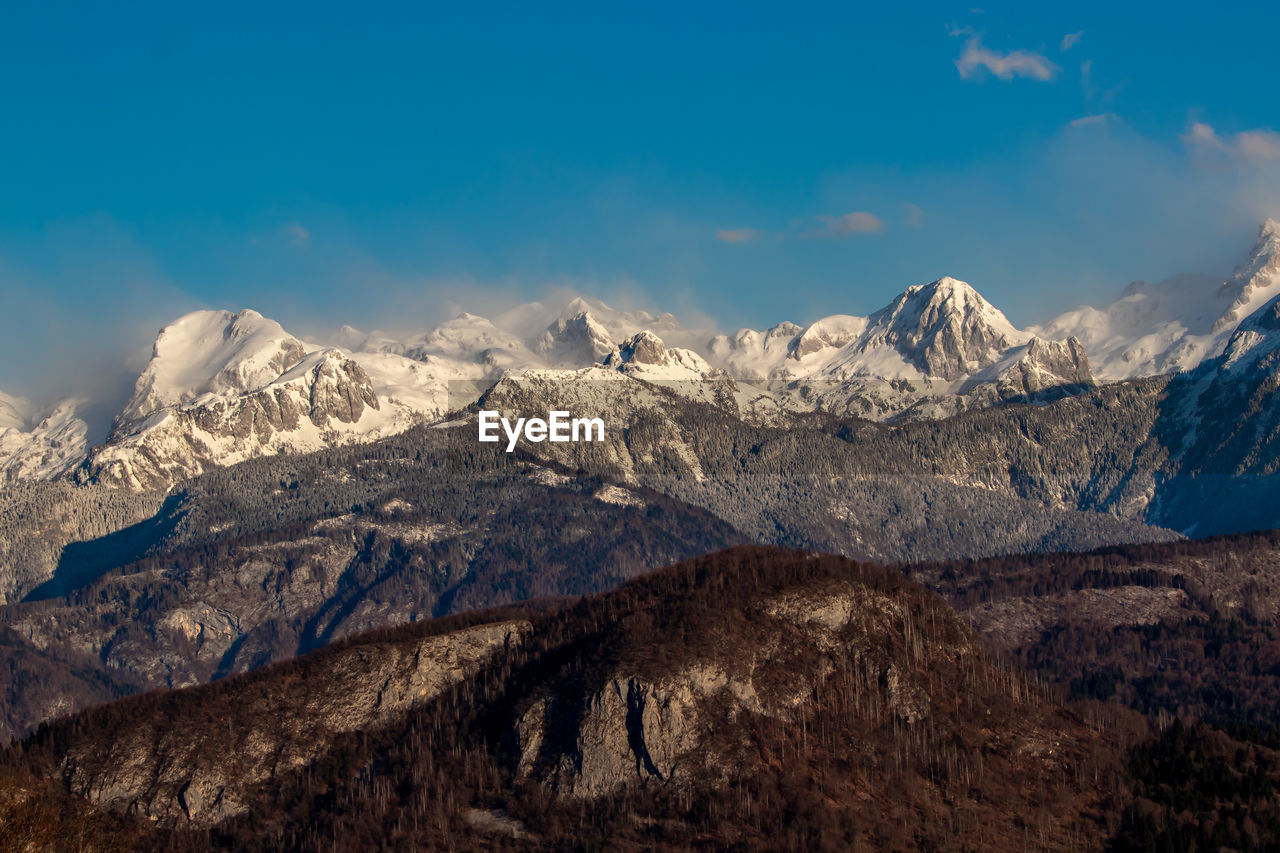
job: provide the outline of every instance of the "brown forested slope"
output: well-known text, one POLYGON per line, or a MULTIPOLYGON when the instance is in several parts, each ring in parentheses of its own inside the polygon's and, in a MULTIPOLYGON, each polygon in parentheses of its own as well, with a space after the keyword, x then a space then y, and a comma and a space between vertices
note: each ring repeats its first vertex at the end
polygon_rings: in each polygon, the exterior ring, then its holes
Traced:
POLYGON ((66 815, 112 827, 110 814, 135 814, 138 846, 337 849, 413 848, 730 846, 777 849, 844 849, 860 843, 876 848, 1090 849, 1118 828, 1127 793, 1123 747, 1144 726, 1119 713, 1087 721, 1061 707, 1022 673, 988 659, 974 635, 940 598, 892 571, 835 557, 753 547, 721 552, 647 575, 606 594, 542 615, 509 611, 451 624, 431 622, 371 636, 206 687, 135 697, 56 723, 8 754, 9 796, 22 814, 66 815), (474 656, 450 655, 448 643, 478 630, 503 640, 474 656), (39 777, 60 779, 54 789, 40 788, 39 777), (437 678, 441 661, 449 661, 450 679, 437 678))

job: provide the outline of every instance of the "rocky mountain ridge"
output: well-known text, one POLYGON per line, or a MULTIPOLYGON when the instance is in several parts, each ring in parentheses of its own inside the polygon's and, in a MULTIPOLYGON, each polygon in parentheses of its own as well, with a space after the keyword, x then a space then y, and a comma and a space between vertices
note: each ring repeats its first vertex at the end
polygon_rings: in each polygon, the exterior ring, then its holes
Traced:
POLYGON ((1010 401, 1055 399, 1106 381, 1194 369, 1224 353, 1236 332, 1280 290, 1280 225, 1267 221, 1253 250, 1231 280, 1214 289, 1195 277, 1131 286, 1118 302, 1101 311, 1080 308, 1040 327, 1020 331, 968 284, 948 277, 912 287, 871 316, 833 315, 803 327, 785 322, 767 331, 711 336, 686 329, 672 316, 613 310, 599 301, 575 297, 559 313, 531 304, 492 321, 468 313, 417 336, 403 338, 342 327, 328 344, 303 341, 254 311, 201 311, 185 316, 161 330, 148 363, 106 441, 93 447, 71 400, 37 421, 12 398, 3 399, 0 472, 7 480, 59 477, 162 489, 208 468, 262 455, 376 440, 419 423, 437 421, 474 401, 481 388, 505 376, 538 370, 543 378, 572 382, 600 376, 582 369, 615 370, 630 379, 667 382, 697 400, 753 398, 757 405, 730 407, 741 417, 775 418, 778 412, 824 412, 879 421, 935 419, 1010 401), (319 360, 328 366, 307 374, 319 360))

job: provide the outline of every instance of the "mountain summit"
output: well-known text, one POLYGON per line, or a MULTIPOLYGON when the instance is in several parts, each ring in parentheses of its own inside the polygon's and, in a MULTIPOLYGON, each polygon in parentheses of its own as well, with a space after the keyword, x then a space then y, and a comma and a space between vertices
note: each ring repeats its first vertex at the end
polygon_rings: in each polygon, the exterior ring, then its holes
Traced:
POLYGON ((420 423, 437 421, 475 399, 450 399, 450 382, 478 388, 534 369, 544 380, 569 381, 602 378, 600 367, 639 381, 714 380, 715 392, 672 386, 700 400, 757 400, 752 412, 819 411, 883 421, 945 417, 958 411, 1014 400, 1046 400, 1108 381, 1190 371, 1225 354, 1230 342, 1235 362, 1261 333, 1246 321, 1280 294, 1280 222, 1267 219, 1246 259, 1227 282, 1189 274, 1153 284, 1136 281, 1105 309, 1076 308, 1043 325, 1020 329, 969 284, 948 276, 910 287, 871 315, 831 314, 805 326, 784 322, 762 331, 743 329, 729 336, 684 327, 670 314, 617 310, 594 298, 574 297, 558 310, 533 302, 491 319, 468 313, 409 336, 341 327, 324 341, 304 341, 255 311, 196 310, 161 329, 149 360, 104 445, 87 454, 87 428, 69 400, 40 410, 16 398, 0 397, 0 476, 8 480, 58 478, 90 456, 79 477, 163 487, 208 468, 266 454, 378 439, 420 423), (331 404, 337 399, 349 417, 336 417, 331 404))
POLYGON ((1215 323, 1213 329, 1215 333, 1232 330, 1243 320, 1280 293, 1280 222, 1269 218, 1261 225, 1256 243, 1245 262, 1236 271, 1232 278, 1221 286, 1220 298, 1231 298, 1230 306, 1215 323))
POLYGON ((927 378, 951 380, 972 374, 996 362, 1008 348, 1025 342, 1027 336, 1015 328, 1004 315, 967 283, 950 277, 944 277, 932 283, 910 287, 888 306, 870 317, 867 331, 854 349, 858 354, 869 355, 884 347, 892 348, 927 378))

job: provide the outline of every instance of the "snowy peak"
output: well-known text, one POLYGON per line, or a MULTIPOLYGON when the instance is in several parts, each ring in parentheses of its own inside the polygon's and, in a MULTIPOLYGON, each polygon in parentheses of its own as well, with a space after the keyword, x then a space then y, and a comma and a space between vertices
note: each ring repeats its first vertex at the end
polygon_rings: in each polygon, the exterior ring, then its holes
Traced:
POLYGON ((636 334, 622 344, 604 359, 604 365, 639 378, 685 380, 706 378, 714 370, 701 356, 691 350, 675 347, 668 348, 661 339, 651 331, 646 330, 636 334))
POLYGON ((820 319, 803 330, 794 340, 789 353, 790 357, 798 361, 812 354, 831 348, 842 348, 854 342, 866 329, 868 322, 867 318, 847 315, 834 315, 820 319))
POLYGON ((928 377, 951 380, 972 374, 998 361, 1005 350, 1025 341, 1027 336, 1015 328, 1001 312, 989 303, 967 283, 945 276, 932 283, 910 287, 892 303, 869 318, 869 328, 860 347, 864 352, 883 344, 894 348, 928 377))
POLYGON ((1213 332, 1214 323, 1220 318, 1227 303, 1220 295, 1220 283, 1205 275, 1180 275, 1152 284, 1141 280, 1125 287, 1119 299, 1102 309, 1085 306, 1068 311, 1044 325, 1030 328, 1031 333, 1053 340, 1079 339, 1088 353, 1097 376, 1109 380, 1176 372, 1193 368, 1205 358, 1215 354, 1221 343, 1221 335, 1213 332))
POLYGON ((614 350, 615 346, 608 330, 587 311, 580 311, 575 314, 557 319, 538 337, 533 349, 553 362, 577 366, 598 362, 614 350))
POLYGON ((1269 218, 1261 226, 1255 244, 1245 262, 1237 268, 1233 277, 1222 285, 1221 297, 1230 299, 1230 305, 1213 327, 1214 333, 1234 328, 1244 319, 1267 303, 1270 299, 1280 293, 1280 222, 1269 218))
POLYGON ((1260 362, 1264 370, 1271 368, 1274 358, 1262 359, 1280 350, 1280 295, 1277 295, 1246 318, 1232 334, 1226 346, 1222 363, 1223 370, 1239 374, 1247 368, 1258 366, 1260 362))
POLYGON ((900 380, 934 379, 948 382, 970 376, 1000 361, 1009 349, 1026 343, 1029 336, 1015 328, 1006 317, 966 283, 946 276, 931 283, 911 286, 886 307, 867 317, 840 315, 827 316, 803 328, 787 322, 764 332, 748 330, 712 339, 708 348, 713 361, 736 378, 746 381, 816 379, 842 381, 855 377, 900 380))
POLYGON ((619 359, 624 363, 655 364, 662 364, 667 358, 668 354, 664 343, 657 335, 647 330, 637 334, 621 345, 618 351, 619 359))
POLYGON ((1201 275, 1178 275, 1155 284, 1138 281, 1128 286, 1117 300, 1101 310, 1085 306, 1074 309, 1031 331, 1044 337, 1063 341, 1072 334, 1081 340, 1089 354, 1097 376, 1112 380, 1189 371, 1223 353, 1233 332, 1244 320, 1280 293, 1280 223, 1270 219, 1262 224, 1252 250, 1226 283, 1201 275))
POLYGON ((185 404, 169 406, 115 434, 108 443, 94 448, 77 476, 81 480, 116 484, 138 489, 166 489, 178 481, 214 468, 281 452, 304 452, 351 441, 372 440, 410 425, 380 403, 368 373, 340 350, 332 348, 313 352, 264 386, 241 394, 206 394, 185 404))
POLYGON ((557 320, 567 321, 579 315, 585 314, 606 331, 606 337, 612 340, 623 340, 639 332, 648 330, 664 336, 667 341, 677 337, 684 337, 686 333, 677 319, 670 313, 655 314, 645 311, 627 311, 614 309, 599 300, 579 296, 571 299, 557 315, 557 320))
POLYGON ((784 322, 764 331, 742 329, 732 335, 715 335, 706 346, 709 357, 735 377, 747 381, 763 381, 769 379, 793 350, 796 338, 804 331, 803 327, 791 322, 784 322))
POLYGON ((26 399, 11 397, 0 392, 0 482, 33 479, 53 479, 81 461, 88 447, 88 425, 78 415, 78 408, 85 401, 74 399, 62 400, 45 411, 37 411, 26 399))
POLYGON ((188 314, 161 330, 154 345, 152 358, 137 381, 133 396, 118 419, 118 427, 141 419, 166 406, 183 404, 205 394, 239 394, 261 387, 273 381, 301 359, 307 353, 307 347, 289 334, 277 323, 252 310, 236 312, 205 310, 188 314))
POLYGON ((318 427, 324 427, 333 419, 345 424, 355 423, 361 418, 366 407, 376 410, 381 408, 369 376, 357 362, 347 357, 338 349, 327 349, 308 356, 280 377, 273 385, 299 384, 306 389, 309 419, 318 427))
POLYGON ((1074 336, 1065 341, 1049 341, 1033 336, 1024 349, 1015 352, 1010 365, 999 364, 998 386, 1005 395, 1034 395, 1048 390, 1067 387, 1092 386, 1095 381, 1083 344, 1074 336))

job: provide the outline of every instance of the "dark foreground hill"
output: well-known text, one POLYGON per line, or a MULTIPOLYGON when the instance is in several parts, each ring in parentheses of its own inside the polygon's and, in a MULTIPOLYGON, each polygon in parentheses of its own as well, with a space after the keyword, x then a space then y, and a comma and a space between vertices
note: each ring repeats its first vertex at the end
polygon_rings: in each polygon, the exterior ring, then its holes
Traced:
POLYGON ((903 566, 905 572, 941 593, 993 648, 1007 651, 1046 680, 1058 683, 1073 697, 1119 701, 1146 714, 1194 716, 1248 740, 1280 747, 1280 530, 1205 539, 1115 547, 1088 553, 1061 553, 903 566))
POLYGON ((974 634, 937 595, 885 568, 799 552, 744 546, 651 573, 610 592, 543 615, 527 610, 486 611, 352 638, 310 655, 205 686, 133 696, 46 726, 4 758, 3 817, 37 846, 55 837, 89 839, 97 849, 597 849, 675 847, 763 849, 1097 849, 1120 829, 1132 798, 1125 749, 1146 734, 1145 722, 1123 710, 1084 716, 1066 709, 1026 675, 987 656, 974 634))

